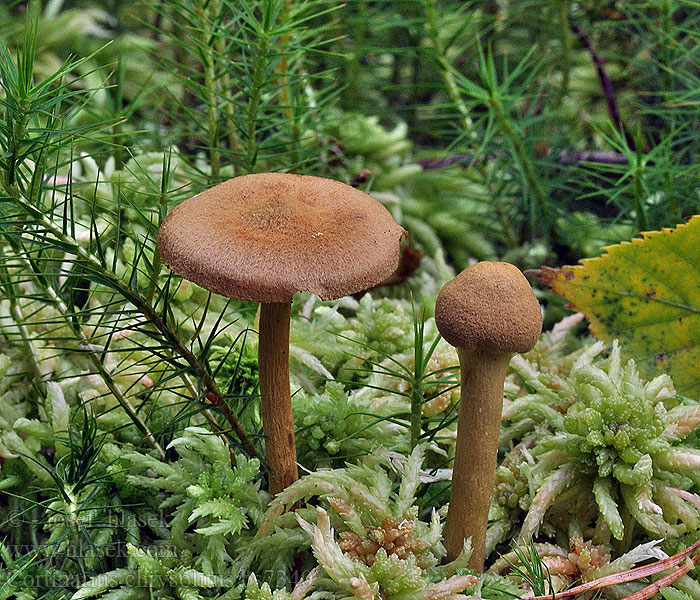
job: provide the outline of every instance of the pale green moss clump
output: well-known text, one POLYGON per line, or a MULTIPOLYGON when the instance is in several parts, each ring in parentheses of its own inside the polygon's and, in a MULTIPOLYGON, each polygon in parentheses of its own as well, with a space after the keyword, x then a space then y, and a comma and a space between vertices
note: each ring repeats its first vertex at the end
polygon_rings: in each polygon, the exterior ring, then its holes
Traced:
POLYGON ((581 532, 591 525, 590 534, 603 541, 610 536, 618 540, 632 535, 628 528, 640 527, 655 536, 674 537, 696 529, 700 523, 696 510, 666 489, 669 484, 686 490, 699 483, 697 467, 700 462, 700 452, 682 442, 700 423, 700 406, 678 396, 669 377, 664 374, 648 382, 642 380, 633 360, 623 363, 619 344, 615 342, 607 358, 601 357, 605 346, 599 342, 574 353, 576 358, 569 372, 546 377, 523 359, 515 367, 532 393, 507 402, 505 412, 507 440, 518 441, 499 468, 492 515, 499 526, 492 525, 493 543, 509 530, 504 520, 512 520, 525 513, 520 534, 521 539, 530 539, 542 527, 547 534, 574 521, 581 532))

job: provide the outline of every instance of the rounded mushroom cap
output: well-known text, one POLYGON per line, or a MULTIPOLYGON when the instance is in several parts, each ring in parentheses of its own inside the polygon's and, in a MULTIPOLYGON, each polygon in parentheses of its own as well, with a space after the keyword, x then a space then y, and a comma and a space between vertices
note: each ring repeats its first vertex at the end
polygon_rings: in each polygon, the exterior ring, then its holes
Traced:
POLYGON ((263 302, 286 302, 298 291, 309 291, 327 300, 364 290, 379 284, 396 270, 400 256, 399 241, 405 233, 381 204, 369 195, 338 181, 317 177, 289 174, 264 173, 237 177, 215 186, 185 201, 173 209, 163 221, 158 236, 158 248, 164 264, 187 279, 207 289, 227 297, 263 302))
POLYGON ((528 281, 518 268, 509 263, 484 261, 474 264, 463 271, 452 280, 444 285, 437 298, 435 313, 436 324, 442 336, 453 346, 470 350, 483 350, 506 353, 527 352, 535 345, 541 332, 542 322, 540 307, 528 281))

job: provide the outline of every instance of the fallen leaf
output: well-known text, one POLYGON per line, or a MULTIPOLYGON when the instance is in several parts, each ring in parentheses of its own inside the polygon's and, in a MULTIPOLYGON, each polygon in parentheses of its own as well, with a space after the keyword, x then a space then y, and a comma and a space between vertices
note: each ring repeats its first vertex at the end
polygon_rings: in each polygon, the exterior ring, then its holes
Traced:
POLYGON ((582 260, 580 265, 563 267, 559 269, 544 267, 536 273, 538 278, 568 300, 574 309, 585 314, 589 320, 592 333, 598 338, 608 342, 618 338, 628 356, 635 359, 641 371, 649 378, 665 372, 671 376, 678 392, 700 399, 700 214, 676 228, 642 233, 641 238, 604 248, 608 252, 600 257, 582 260))

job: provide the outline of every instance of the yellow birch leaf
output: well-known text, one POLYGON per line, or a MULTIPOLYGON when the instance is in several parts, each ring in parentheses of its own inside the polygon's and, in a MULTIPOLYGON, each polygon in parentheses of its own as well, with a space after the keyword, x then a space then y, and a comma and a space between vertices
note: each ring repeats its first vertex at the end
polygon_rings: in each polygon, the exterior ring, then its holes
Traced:
POLYGON ((619 339, 626 353, 635 359, 642 372, 649 378, 665 372, 671 376, 678 391, 691 397, 700 398, 700 214, 676 228, 642 233, 642 238, 604 248, 608 253, 596 258, 582 260, 580 265, 554 269, 543 267, 537 276, 556 293, 569 300, 573 308, 585 314, 589 320, 592 333, 598 338, 608 342, 619 339))

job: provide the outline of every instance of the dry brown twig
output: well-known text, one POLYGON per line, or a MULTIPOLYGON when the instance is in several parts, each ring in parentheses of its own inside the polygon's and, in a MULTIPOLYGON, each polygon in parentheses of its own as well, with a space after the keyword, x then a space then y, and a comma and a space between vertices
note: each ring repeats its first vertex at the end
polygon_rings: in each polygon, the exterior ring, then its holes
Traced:
MULTIPOLYGON (((687 573, 695 566, 700 559, 700 552, 691 557, 700 547, 700 539, 693 544, 679 553, 665 559, 620 573, 613 574, 593 581, 587 582, 555 594, 531 597, 527 600, 560 600, 578 595, 588 591, 637 580, 641 578, 657 574, 672 568, 679 566, 676 570, 667 574, 649 585, 626 597, 622 600, 648 600, 661 589, 670 585, 687 573)), ((693 504, 700 510, 700 497, 691 493, 667 486, 668 490, 693 504)))
MULTIPOLYGON (((679 569, 637 592, 622 600, 644 600, 663 587, 669 585, 686 573, 700 560, 700 553, 689 560, 690 555, 700 548, 700 540, 684 550, 672 556, 657 562, 632 569, 624 572, 611 575, 592 581, 584 583, 569 589, 555 593, 556 600, 569 598, 588 591, 632 581, 659 573, 679 565, 684 564, 679 569), (649 595, 641 595, 644 591, 652 587, 656 587, 656 591, 649 595)), ((551 600, 552 595, 528 597, 528 600, 551 600)))

